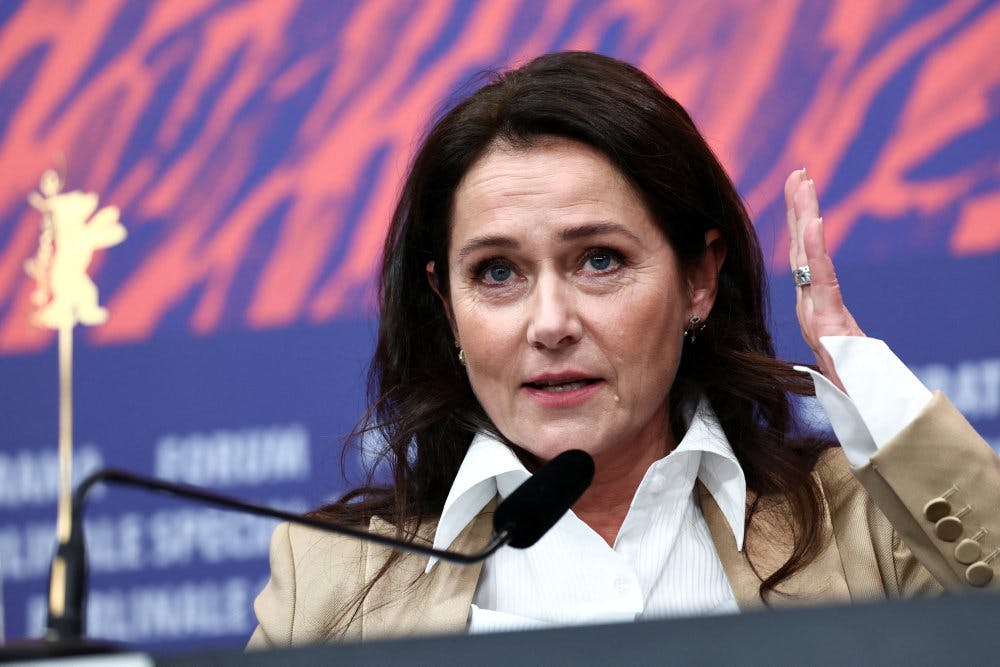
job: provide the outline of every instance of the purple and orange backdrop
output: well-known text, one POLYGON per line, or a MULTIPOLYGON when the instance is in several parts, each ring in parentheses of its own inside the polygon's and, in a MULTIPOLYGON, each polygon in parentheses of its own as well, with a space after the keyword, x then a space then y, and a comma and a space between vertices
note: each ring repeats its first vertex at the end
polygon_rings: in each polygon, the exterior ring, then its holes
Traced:
MULTIPOLYGON (((130 238, 95 257, 89 270, 111 315, 108 324, 76 331, 76 470, 110 463, 295 508, 314 506, 354 481, 364 452, 341 453, 341 439, 364 409, 364 372, 373 330, 372 280, 382 239, 408 161, 428 121, 490 71, 554 50, 594 49, 642 67, 689 109, 748 201, 773 272, 774 327, 784 356, 806 359, 794 319, 781 189, 786 173, 805 164, 818 183, 831 247, 850 305, 868 332, 886 339, 930 385, 945 389, 994 445, 1000 440, 1000 62, 1000 2, 978 1, 869 3, 859 0, 690 3, 664 0, 436 1, 184 0, 33 0, 0 4, 0 568, 9 638, 40 632, 55 508, 56 372, 54 335, 29 324, 32 283, 22 267, 39 245, 39 213, 26 202, 46 168, 57 167, 70 189, 91 191, 119 209, 130 238)), ((237 643, 254 627, 249 602, 266 577, 267 536, 273 524, 109 489, 93 502, 88 517, 92 567, 91 633, 159 649, 237 643)))

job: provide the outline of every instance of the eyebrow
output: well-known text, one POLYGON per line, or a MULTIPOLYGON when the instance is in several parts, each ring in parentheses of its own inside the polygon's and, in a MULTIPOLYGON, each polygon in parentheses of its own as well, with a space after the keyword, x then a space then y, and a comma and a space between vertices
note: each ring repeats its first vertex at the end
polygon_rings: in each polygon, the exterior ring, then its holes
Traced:
POLYGON ((458 253, 458 259, 461 261, 469 255, 482 248, 505 248, 514 249, 518 248, 520 244, 515 240, 509 237, 498 235, 477 237, 462 246, 458 253))
POLYGON ((639 237, 629 229, 623 225, 609 221, 584 224, 563 230, 560 234, 561 240, 568 241, 594 236, 617 233, 625 235, 635 242, 641 244, 639 237))
MULTIPOLYGON (((624 225, 612 222, 596 222, 575 226, 561 231, 559 235, 561 241, 572 241, 593 236, 616 233, 625 235, 638 244, 642 243, 641 239, 624 225)), ((460 261, 481 248, 500 248, 515 249, 520 246, 519 242, 510 237, 499 235, 489 235, 474 238, 461 247, 457 255, 460 261)))

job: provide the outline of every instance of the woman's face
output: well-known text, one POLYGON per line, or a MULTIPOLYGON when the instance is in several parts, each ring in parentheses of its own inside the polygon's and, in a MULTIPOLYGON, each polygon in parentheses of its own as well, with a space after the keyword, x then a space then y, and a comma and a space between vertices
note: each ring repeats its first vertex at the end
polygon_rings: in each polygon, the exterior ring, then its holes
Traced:
POLYGON ((685 325, 692 315, 706 316, 714 293, 714 281, 706 307, 705 291, 679 265, 675 253, 638 196, 614 166, 597 151, 577 142, 553 138, 525 150, 500 144, 487 152, 465 175, 455 194, 448 261, 451 291, 447 298, 456 338, 464 350, 471 387, 491 420, 508 439, 544 460, 570 448, 584 449, 596 457, 651 454, 662 457, 668 445, 667 397, 679 363, 685 325))

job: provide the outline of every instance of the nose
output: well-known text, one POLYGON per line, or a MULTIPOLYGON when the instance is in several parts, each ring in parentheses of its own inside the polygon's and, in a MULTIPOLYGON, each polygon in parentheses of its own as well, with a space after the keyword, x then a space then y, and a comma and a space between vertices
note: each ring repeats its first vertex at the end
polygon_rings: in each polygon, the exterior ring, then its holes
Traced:
POLYGON ((582 334, 582 324, 579 318, 575 296, 570 286, 557 276, 543 275, 539 279, 532 294, 527 332, 528 344, 537 349, 557 349, 577 342, 582 334))

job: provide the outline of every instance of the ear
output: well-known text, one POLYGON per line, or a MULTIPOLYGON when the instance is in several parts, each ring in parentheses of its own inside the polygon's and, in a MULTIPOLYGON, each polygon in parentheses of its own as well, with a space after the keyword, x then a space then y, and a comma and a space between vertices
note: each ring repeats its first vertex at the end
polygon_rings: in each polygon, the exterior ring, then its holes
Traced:
POLYGON ((687 269, 687 277, 690 301, 688 317, 699 316, 703 321, 708 318, 717 295, 719 274, 726 255, 726 245, 719 229, 711 229, 705 233, 705 249, 701 257, 687 269))
POLYGON ((457 329, 449 300, 440 292, 437 276, 435 272, 435 261, 431 260, 426 264, 426 274, 431 288, 440 300, 446 315, 451 331, 457 342, 459 339, 457 329))

